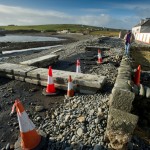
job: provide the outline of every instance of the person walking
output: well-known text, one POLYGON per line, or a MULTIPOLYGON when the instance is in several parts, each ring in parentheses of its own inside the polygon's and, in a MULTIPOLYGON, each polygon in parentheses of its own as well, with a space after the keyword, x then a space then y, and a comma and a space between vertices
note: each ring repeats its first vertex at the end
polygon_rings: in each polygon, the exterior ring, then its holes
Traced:
POLYGON ((133 38, 132 34, 130 30, 128 30, 124 38, 125 42, 125 55, 128 56, 129 56, 130 49, 131 43, 133 39, 133 38))

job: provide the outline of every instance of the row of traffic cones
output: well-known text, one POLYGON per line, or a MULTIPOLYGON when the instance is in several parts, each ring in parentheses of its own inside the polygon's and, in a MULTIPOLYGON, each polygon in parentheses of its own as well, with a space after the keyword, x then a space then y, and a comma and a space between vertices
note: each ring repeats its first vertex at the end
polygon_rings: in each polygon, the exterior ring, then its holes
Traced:
MULTIPOLYGON (((50 65, 48 71, 48 76, 47 85, 46 89, 43 90, 43 94, 47 96, 48 95, 56 95, 57 94, 53 80, 52 73, 52 68, 50 65)), ((70 75, 68 79, 68 85, 67 96, 70 97, 74 96, 74 93, 72 80, 71 75, 70 75)), ((80 62, 81 61, 77 60, 76 69, 76 73, 81 73, 80 62)))
MULTIPOLYGON (((48 70, 48 76, 47 85, 46 89, 43 90, 43 94, 46 95, 55 95, 57 94, 54 84, 52 77, 52 70, 51 65, 48 70)), ((70 97, 74 96, 73 85, 71 76, 69 76, 68 83, 68 85, 67 96, 70 97)), ((76 73, 81 73, 80 61, 78 58, 76 65, 76 73)), ((102 50, 98 49, 98 59, 97 63, 100 64, 102 63, 102 58, 101 51, 102 50)))

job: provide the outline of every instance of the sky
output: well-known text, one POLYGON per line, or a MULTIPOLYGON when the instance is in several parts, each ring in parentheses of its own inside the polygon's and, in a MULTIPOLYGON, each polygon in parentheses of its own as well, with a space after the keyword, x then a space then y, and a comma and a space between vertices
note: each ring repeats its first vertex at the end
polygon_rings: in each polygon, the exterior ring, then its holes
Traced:
POLYGON ((0 26, 13 24, 16 25, 30 25, 53 24, 79 24, 96 26, 101 27, 105 27, 123 29, 130 29, 134 26, 139 23, 141 19, 150 18, 150 0, 0 0, 0 26))

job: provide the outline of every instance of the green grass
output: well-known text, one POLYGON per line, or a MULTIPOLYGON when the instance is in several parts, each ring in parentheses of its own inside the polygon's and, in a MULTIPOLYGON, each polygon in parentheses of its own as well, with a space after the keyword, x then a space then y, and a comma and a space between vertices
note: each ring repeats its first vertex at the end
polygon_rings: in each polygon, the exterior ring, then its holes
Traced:
POLYGON ((82 25, 66 24, 52 24, 50 25, 41 25, 25 26, 15 26, 11 25, 7 26, 0 26, 0 28, 2 28, 6 30, 39 30, 37 31, 46 30, 54 31, 58 30, 56 31, 63 30, 78 31, 87 29, 88 27, 88 30, 93 29, 97 29, 101 27, 95 27, 82 25))
POLYGON ((118 36, 120 30, 114 29, 105 28, 92 26, 83 25, 69 24, 51 24, 49 25, 40 25, 24 26, 11 25, 7 26, 0 26, 0 29, 9 30, 7 31, 27 30, 25 31, 30 30, 40 31, 51 32, 55 32, 65 30, 69 30, 70 32, 77 33, 77 32, 80 33, 95 35, 99 35, 112 36, 118 36))
POLYGON ((119 36, 119 31, 94 31, 89 33, 92 35, 98 35, 111 36, 119 36))

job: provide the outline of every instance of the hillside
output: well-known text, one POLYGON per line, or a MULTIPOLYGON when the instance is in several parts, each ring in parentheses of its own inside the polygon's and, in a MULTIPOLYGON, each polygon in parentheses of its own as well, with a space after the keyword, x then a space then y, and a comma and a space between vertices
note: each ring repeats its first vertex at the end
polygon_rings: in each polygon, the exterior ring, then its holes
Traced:
POLYGON ((54 33, 58 31, 67 30, 70 32, 75 33, 80 33, 96 35, 101 35, 99 34, 108 35, 118 35, 118 31, 119 33, 120 29, 114 29, 102 27, 89 26, 85 25, 68 24, 50 24, 48 25, 40 25, 24 26, 11 25, 5 26, 0 26, 0 30, 1 29, 8 31, 29 31, 42 32, 40 31, 45 32, 54 32, 54 33))

